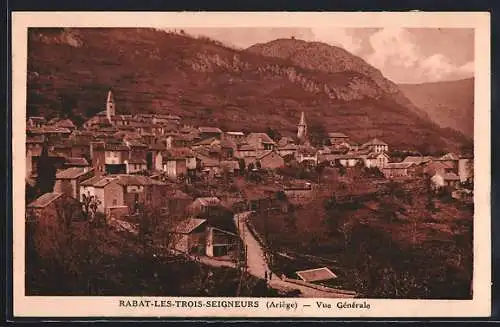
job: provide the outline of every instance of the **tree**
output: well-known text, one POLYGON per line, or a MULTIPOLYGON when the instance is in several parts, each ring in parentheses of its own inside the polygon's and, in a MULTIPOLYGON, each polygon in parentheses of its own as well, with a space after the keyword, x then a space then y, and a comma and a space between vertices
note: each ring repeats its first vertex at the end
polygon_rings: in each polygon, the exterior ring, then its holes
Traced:
POLYGON ((56 176, 56 168, 52 159, 49 155, 48 150, 48 145, 46 142, 43 146, 41 154, 38 160, 38 167, 37 171, 36 184, 35 188, 38 195, 53 192, 56 176))
POLYGON ((74 117, 74 110, 77 104, 77 100, 76 100, 75 96, 74 96, 70 94, 59 94, 59 98, 61 109, 61 117, 64 118, 70 118, 70 119, 74 117))
POLYGON ((267 127, 265 132, 269 137, 275 141, 276 141, 280 140, 282 135, 281 134, 278 130, 270 127, 267 127))
POLYGON ((95 243, 95 233, 97 211, 99 206, 102 202, 95 196, 90 194, 90 192, 87 194, 82 194, 82 209, 83 215, 87 225, 87 278, 88 276, 87 285, 87 291, 90 296, 94 293, 94 270, 95 243))
POLYGON ((314 123, 309 127, 308 132, 309 140, 313 146, 323 146, 328 138, 329 140, 328 135, 323 125, 321 124, 314 123))
POLYGON ((245 167, 245 162, 243 158, 240 158, 238 161, 239 167, 239 171, 240 175, 244 175, 245 167))

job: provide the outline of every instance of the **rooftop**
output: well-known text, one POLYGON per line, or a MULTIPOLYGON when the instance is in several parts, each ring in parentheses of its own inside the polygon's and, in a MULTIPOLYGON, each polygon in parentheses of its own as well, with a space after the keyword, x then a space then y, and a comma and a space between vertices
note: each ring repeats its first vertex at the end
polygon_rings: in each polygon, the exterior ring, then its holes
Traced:
POLYGON ((385 169, 406 169, 412 166, 415 163, 409 162, 403 162, 399 163, 388 163, 382 168, 385 169))
POLYGON ((348 136, 341 132, 332 132, 327 135, 331 138, 348 138, 348 136))
POLYGON ((382 145, 388 145, 387 143, 377 138, 375 138, 370 141, 364 144, 365 146, 382 145))
POLYGON ((80 157, 68 157, 70 158, 66 158, 66 162, 65 163, 66 165, 79 166, 89 166, 89 162, 84 158, 80 157))
POLYGON ((75 179, 84 175, 88 172, 88 171, 83 168, 79 167, 71 167, 56 173, 56 179, 75 179))
POLYGON ((216 127, 199 127, 198 129, 200 133, 223 133, 222 130, 216 127))
POLYGON ((108 176, 95 176, 91 178, 84 181, 79 185, 83 186, 87 186, 100 187, 98 188, 104 187, 110 183, 114 180, 116 180, 116 177, 108 176))
POLYGON ((187 219, 182 221, 174 228, 174 232, 176 233, 183 234, 188 234, 195 230, 196 229, 206 222, 206 219, 190 218, 187 219))
POLYGON ((312 269, 300 271, 295 272, 303 281, 310 282, 321 281, 333 279, 337 278, 337 277, 331 270, 326 267, 321 267, 323 268, 312 269))
POLYGON ((54 201, 61 197, 63 193, 45 193, 32 202, 28 205, 28 208, 44 208, 54 201))

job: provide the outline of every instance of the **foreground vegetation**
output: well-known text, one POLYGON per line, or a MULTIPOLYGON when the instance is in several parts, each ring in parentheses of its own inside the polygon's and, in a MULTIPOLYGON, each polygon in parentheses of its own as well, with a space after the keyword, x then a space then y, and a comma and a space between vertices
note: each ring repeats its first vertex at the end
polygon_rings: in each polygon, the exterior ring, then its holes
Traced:
MULTIPOLYGON (((457 202, 446 195, 434 197, 422 180, 409 188, 393 183, 388 186, 390 192, 382 196, 375 196, 368 200, 337 203, 334 197, 320 196, 310 203, 300 206, 295 206, 287 213, 269 215, 264 213, 255 214, 251 221, 273 255, 271 263, 278 272, 296 278, 295 271, 327 266, 340 277, 329 282, 328 285, 355 290, 364 297, 379 298, 424 298, 447 299, 470 299, 473 261, 472 235, 473 219, 473 206, 457 202)), ((361 182, 357 186, 363 188, 361 182)))

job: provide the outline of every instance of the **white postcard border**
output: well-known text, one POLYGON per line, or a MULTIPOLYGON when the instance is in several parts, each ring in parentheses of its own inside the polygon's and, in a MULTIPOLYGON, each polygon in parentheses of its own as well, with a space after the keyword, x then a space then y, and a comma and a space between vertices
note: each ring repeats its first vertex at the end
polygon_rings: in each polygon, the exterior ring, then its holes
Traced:
MULTIPOLYGON (((480 317, 489 316, 491 311, 491 300, 490 161, 490 15, 485 12, 390 12, 368 13, 359 12, 287 13, 172 12, 168 13, 156 12, 13 12, 12 17, 12 104, 13 210, 13 300, 15 317, 207 317, 460 317, 480 317), (155 27, 160 28, 219 27, 309 27, 313 24, 318 26, 345 27, 418 27, 441 28, 475 28, 475 176, 474 259, 473 300, 419 300, 355 299, 357 303, 369 302, 371 309, 341 309, 336 306, 342 299, 325 299, 321 301, 331 304, 333 308, 328 310, 315 308, 315 302, 322 299, 285 298, 276 300, 295 304, 296 309, 267 309, 266 304, 271 298, 192 298, 191 300, 211 301, 216 300, 258 300, 259 308, 168 308, 160 306, 132 308, 119 306, 119 300, 141 299, 137 297, 37 297, 25 296, 24 227, 25 205, 24 201, 26 102, 27 66, 27 27, 155 27), (310 308, 302 305, 311 304, 310 308)), ((190 298, 148 297, 142 299, 153 301, 186 300, 190 298)))

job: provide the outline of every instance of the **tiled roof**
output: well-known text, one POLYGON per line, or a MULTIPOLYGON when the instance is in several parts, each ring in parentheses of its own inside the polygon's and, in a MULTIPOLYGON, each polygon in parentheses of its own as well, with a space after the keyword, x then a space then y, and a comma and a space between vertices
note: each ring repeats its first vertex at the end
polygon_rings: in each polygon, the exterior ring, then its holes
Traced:
POLYGON ((177 225, 174 229, 174 233, 184 234, 188 234, 195 230, 195 229, 199 227, 206 222, 206 219, 189 218, 185 220, 184 220, 177 225))
POLYGON ((302 147, 298 147, 297 152, 301 154, 308 155, 315 155, 317 153, 316 149, 313 148, 308 146, 300 146, 302 147))
POLYGON ((370 141, 364 144, 364 146, 381 145, 388 145, 387 143, 377 138, 375 138, 370 141))
POLYGON ((328 280, 333 279, 338 277, 331 271, 331 270, 326 267, 321 267, 323 268, 312 269, 308 270, 298 271, 296 273, 301 279, 307 282, 311 282, 328 280))
POLYGON ((279 150, 286 151, 286 150, 289 151, 294 151, 298 149, 298 146, 294 144, 289 144, 291 143, 287 144, 278 148, 279 150))
POLYGON ((255 147, 248 144, 243 144, 239 149, 239 151, 254 151, 256 150, 255 147))
POLYGON ((217 205, 221 204, 221 200, 219 198, 215 197, 198 197, 200 198, 196 198, 192 205, 198 204, 202 206, 210 206, 217 205))
POLYGON ((406 169, 411 167, 414 163, 410 162, 402 162, 398 163, 388 163, 382 168, 385 169, 406 169))
POLYGON ((148 185, 152 184, 152 179, 147 177, 148 176, 132 175, 117 175, 118 182, 119 184, 124 186, 135 185, 148 185))
POLYGON ((402 161, 405 162, 411 162, 417 164, 425 163, 430 161, 433 160, 432 157, 426 156, 408 156, 402 161))
POLYGON ((56 123, 55 126, 59 127, 68 128, 74 128, 76 127, 73 122, 69 119, 63 119, 65 120, 61 120, 56 123))
POLYGON ((199 127, 198 129, 200 133, 223 133, 222 130, 216 127, 199 127))
POLYGON ((239 169, 239 165, 238 161, 233 160, 229 160, 227 161, 220 161, 220 167, 223 168, 237 170, 239 169))
POLYGON ((27 137, 26 139, 26 143, 29 144, 43 144, 45 140, 45 139, 44 135, 37 135, 35 136, 27 137))
POLYGON ((269 136, 268 134, 264 133, 250 133, 247 137, 246 139, 249 144, 257 145, 257 142, 259 142, 259 140, 263 143, 267 143, 276 144, 269 136))
POLYGON ((116 180, 116 177, 108 176, 95 176, 91 178, 84 181, 79 185, 84 186, 104 187, 114 180, 116 180))
POLYGON ((191 149, 187 148, 171 148, 171 149, 161 152, 164 157, 164 158, 171 159, 183 159, 196 156, 195 155, 195 154, 191 149))
POLYGON ((68 128, 53 126, 45 126, 41 128, 42 133, 65 133, 70 134, 71 132, 68 128))
POLYGON ((244 136, 244 133, 243 132, 233 131, 229 131, 225 133, 226 135, 235 136, 244 136))
POLYGON ((57 172, 56 177, 56 179, 75 179, 87 173, 87 172, 84 168, 78 167, 72 167, 61 171, 57 172))
POLYGON ((45 207, 62 196, 62 193, 45 193, 32 202, 28 205, 28 208, 43 208, 45 207))
POLYGON ((455 181, 460 180, 459 176, 454 173, 450 172, 448 173, 443 174, 443 176, 444 180, 448 180, 455 181))
POLYGON ((441 160, 459 160, 459 158, 456 154, 452 153, 448 153, 438 159, 441 160))
MULTIPOLYGON (((268 150, 264 152, 257 156, 257 159, 260 160, 269 155, 273 153, 273 152, 275 153, 277 153, 272 150, 268 150)), ((278 153, 277 155, 279 156, 278 153)))
POLYGON ((207 138, 195 143, 194 146, 199 146, 210 145, 214 142, 219 142, 219 140, 214 137, 209 137, 211 138, 207 138))
POLYGON ((133 139, 130 139, 125 141, 130 147, 139 148, 146 148, 149 146, 137 140, 133 139))
POLYGON ((145 164, 147 163, 145 159, 140 158, 136 157, 133 157, 131 158, 126 161, 130 164, 145 164))
POLYGON ((124 144, 106 143, 105 148, 106 151, 129 151, 129 147, 124 144))
POLYGON ((172 199, 180 200, 183 199, 188 200, 188 199, 192 200, 192 197, 182 191, 177 189, 172 189, 174 190, 170 190, 168 197, 172 199))
POLYGON ((220 165, 220 161, 217 159, 206 156, 199 154, 197 154, 196 157, 201 161, 203 166, 206 167, 215 167, 220 165))
POLYGON ((65 163, 66 165, 83 166, 89 166, 89 165, 88 161, 84 158, 78 157, 68 157, 70 158, 66 158, 66 162, 65 163))
POLYGON ((222 148, 228 148, 235 149, 237 148, 237 144, 233 141, 229 139, 225 139, 221 140, 220 144, 222 148))
POLYGON ((370 153, 365 157, 368 159, 375 159, 382 155, 383 156, 387 157, 389 156, 385 153, 376 152, 372 152, 370 153))
POLYGON ((331 138, 348 138, 348 136, 343 133, 339 132, 332 132, 327 135, 331 138))

